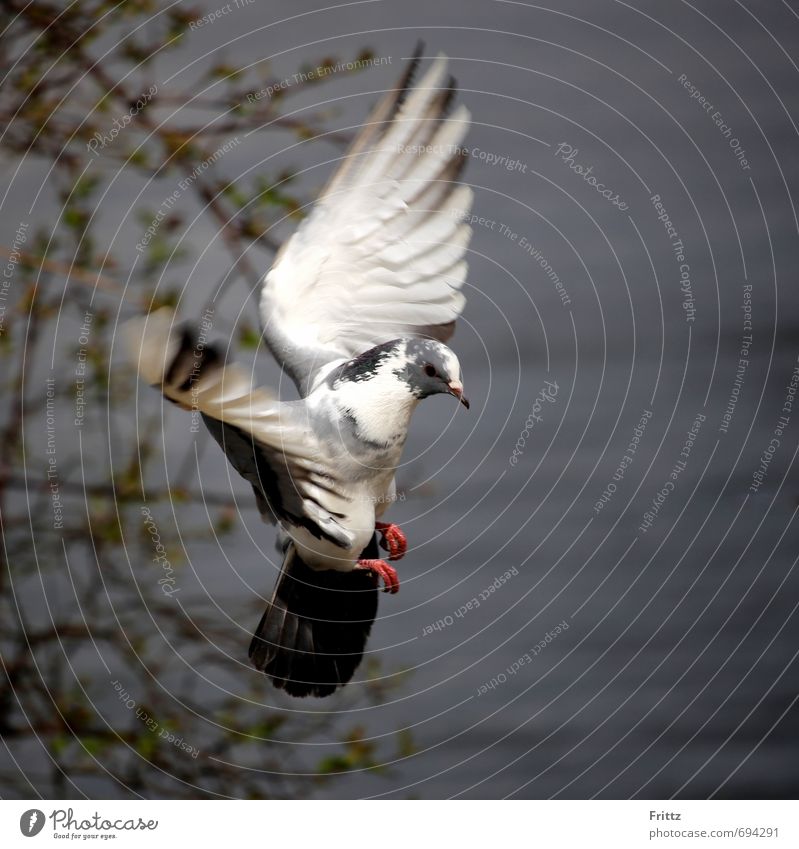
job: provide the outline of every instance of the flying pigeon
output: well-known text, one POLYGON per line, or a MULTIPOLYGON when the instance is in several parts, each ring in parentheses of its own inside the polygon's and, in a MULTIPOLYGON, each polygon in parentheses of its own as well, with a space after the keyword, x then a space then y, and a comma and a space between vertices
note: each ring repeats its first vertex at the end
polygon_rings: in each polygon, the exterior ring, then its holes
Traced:
POLYGON ((468 409, 458 357, 445 345, 466 302, 463 294, 472 192, 458 181, 467 155, 461 145, 470 123, 464 106, 449 111, 456 88, 444 55, 438 55, 417 85, 412 85, 421 57, 419 48, 401 80, 378 103, 313 210, 279 252, 262 285, 260 308, 264 342, 299 389, 301 400, 282 403, 267 389, 253 388, 250 375, 235 364, 226 364, 217 346, 201 344, 191 328, 176 328, 173 311, 163 309, 129 322, 127 333, 141 376, 179 406, 197 411, 237 472, 251 484, 262 518, 277 525, 283 560, 280 576, 251 644, 248 657, 277 687, 294 696, 327 696, 348 682, 360 663, 377 610, 378 589, 396 594, 400 581, 392 564, 406 553, 406 537, 396 525, 380 519, 395 497, 395 476, 414 409, 421 399, 440 393, 452 394, 468 409), (389 558, 379 557, 378 534, 389 558))

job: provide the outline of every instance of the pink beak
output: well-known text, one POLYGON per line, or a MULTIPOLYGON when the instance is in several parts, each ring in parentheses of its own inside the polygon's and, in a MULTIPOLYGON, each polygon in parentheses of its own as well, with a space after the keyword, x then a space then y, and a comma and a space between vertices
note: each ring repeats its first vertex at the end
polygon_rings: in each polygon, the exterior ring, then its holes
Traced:
POLYGON ((470 404, 463 394, 463 386, 461 382, 457 380, 452 380, 448 385, 451 394, 457 398, 466 409, 470 409, 470 404))

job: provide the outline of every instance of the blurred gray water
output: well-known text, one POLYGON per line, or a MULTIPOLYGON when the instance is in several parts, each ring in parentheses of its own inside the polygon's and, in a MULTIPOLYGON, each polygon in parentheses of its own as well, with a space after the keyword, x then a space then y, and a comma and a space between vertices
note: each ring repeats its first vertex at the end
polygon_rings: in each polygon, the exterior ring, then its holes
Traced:
MULTIPOLYGON (((363 119, 377 92, 390 85, 420 37, 429 56, 446 51, 473 120, 467 180, 475 189, 476 226, 471 246, 468 308, 453 343, 464 367, 470 414, 439 397, 419 407, 398 479, 407 496, 389 514, 407 531, 412 549, 399 565, 401 593, 383 599, 369 648, 387 674, 408 670, 388 703, 356 715, 371 736, 388 741, 397 729, 411 729, 418 751, 380 773, 336 777, 320 791, 327 796, 502 797, 792 797, 797 791, 797 505, 798 404, 774 437, 799 352, 796 209, 799 19, 795 2, 555 2, 548 8, 520 2, 360 2, 320 11, 283 0, 243 6, 193 34, 181 55, 155 67, 185 84, 197 70, 183 65, 213 50, 240 63, 272 57, 275 77, 291 76, 300 64, 330 53, 348 59, 366 45, 391 63, 332 80, 291 102, 299 109, 331 97, 331 126, 348 127, 363 119), (627 208, 612 204, 568 165, 587 167, 627 208), (751 343, 739 386, 736 380, 750 301, 751 343), (613 479, 643 416, 646 423, 629 465, 613 479), (541 420, 524 427, 547 380, 558 390, 535 409, 541 420), (779 439, 760 487, 751 488, 762 456, 779 439), (657 194, 678 235, 671 237, 651 198, 657 194), (513 168, 489 164, 481 154, 506 157, 513 168), (645 517, 660 492, 667 493, 648 526, 645 517), (713 106, 708 111, 684 84, 692 84, 713 106), (735 387, 737 398, 729 423, 722 419, 735 387), (562 281, 565 304, 551 275, 562 281)), ((271 591, 272 534, 248 503, 247 486, 231 477, 247 525, 217 545, 186 540, 193 568, 183 581, 206 587, 242 630, 242 656, 253 620, 252 590, 271 591)), ((287 148, 291 138, 257 133, 225 156, 226 170, 307 166, 299 184, 311 191, 324 182, 335 147, 287 148)), ((188 300, 199 308, 228 262, 217 236, 201 221, 187 237, 203 254, 189 284, 188 300)), ((202 481, 216 490, 228 487, 228 469, 218 451, 202 454, 202 481)), ((167 417, 167 447, 184 445, 186 424, 177 409, 167 417)), ((131 200, 121 189, 107 207, 111 235, 131 200)), ((229 295, 228 314, 256 310, 243 288, 229 295)), ((275 385, 279 376, 264 356, 263 381, 275 385)), ((335 699, 292 709, 338 710, 335 699)), ((263 686, 264 703, 275 703, 275 691, 263 686)), ((317 756, 338 741, 318 740, 317 756)))

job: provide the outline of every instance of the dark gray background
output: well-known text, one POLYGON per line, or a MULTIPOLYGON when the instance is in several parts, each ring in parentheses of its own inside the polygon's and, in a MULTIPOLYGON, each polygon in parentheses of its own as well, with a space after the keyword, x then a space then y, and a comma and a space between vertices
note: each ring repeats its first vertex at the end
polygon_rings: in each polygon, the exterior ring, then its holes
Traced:
MULTIPOLYGON (((474 227, 465 317, 452 343, 463 364, 471 413, 439 397, 419 407, 398 481, 408 498, 389 513, 407 531, 412 550, 399 565, 402 590, 383 599, 369 648, 387 676, 408 670, 388 702, 354 717, 379 741, 410 728, 418 751, 383 770, 335 778, 320 791, 329 796, 503 797, 792 797, 797 790, 797 468, 798 406, 756 495, 747 490, 769 442, 798 356, 797 238, 799 6, 785 2, 564 2, 361 2, 323 9, 287 1, 245 5, 198 32, 157 70, 184 86, 213 52, 241 63, 271 57, 276 78, 292 76, 300 64, 330 53, 348 59, 366 45, 392 63, 328 81, 291 102, 299 110, 330 99, 332 126, 348 127, 364 119, 378 92, 391 84, 420 37, 427 57, 445 51, 474 120, 467 146, 521 161, 524 174, 471 158, 465 178, 475 189, 475 213, 497 222, 495 229, 474 227), (649 199, 659 193, 685 245, 697 317, 688 324, 669 238, 649 199), (752 356, 728 433, 718 430, 736 377, 743 323, 744 284, 752 284, 752 356), (642 516, 670 474, 697 414, 706 416, 685 468, 650 530, 639 531, 642 516), (633 462, 602 512, 594 511, 645 409, 653 413, 633 462), (556 156, 561 142, 580 150, 575 158, 627 201, 626 212, 612 206, 556 156), (725 136, 677 79, 683 74, 707 96, 745 150, 751 170, 742 170, 725 136), (508 461, 545 379, 558 382, 558 395, 528 436, 517 466, 508 461), (563 282, 572 303, 564 307, 543 269, 512 239, 497 232, 500 222, 537 247, 563 282), (519 572, 461 619, 453 614, 513 566, 519 572), (506 670, 565 619, 569 626, 512 676, 506 670), (423 637, 426 626, 448 617, 453 624, 423 637), (479 687, 505 673, 507 680, 480 696, 479 687)), ((242 658, 253 619, 252 590, 268 594, 274 573, 272 539, 218 451, 208 449, 200 464, 204 486, 238 492, 245 526, 219 544, 183 539, 192 562, 183 583, 211 593, 242 630, 242 658)), ((335 147, 295 147, 292 137, 257 134, 225 157, 225 169, 307 167, 298 184, 310 191, 323 185, 335 147)), ((188 315, 206 298, 229 261, 206 220, 186 236, 202 253, 187 285, 188 315)), ((225 301, 228 317, 255 316, 255 302, 241 285, 225 301)), ((176 409, 167 415, 166 447, 185 447, 186 421, 176 409)), ((128 208, 124 186, 107 202, 109 239, 128 208)), ((336 711, 347 706, 336 699, 290 704, 291 710, 336 711)), ((248 693, 253 675, 242 664, 224 684, 248 693)), ((275 386, 280 375, 262 356, 262 380, 275 386)), ((287 705, 263 682, 260 695, 266 705, 287 705)), ((318 740, 310 755, 319 758, 338 740, 318 740)), ((197 679, 212 704, 216 685, 197 679)))

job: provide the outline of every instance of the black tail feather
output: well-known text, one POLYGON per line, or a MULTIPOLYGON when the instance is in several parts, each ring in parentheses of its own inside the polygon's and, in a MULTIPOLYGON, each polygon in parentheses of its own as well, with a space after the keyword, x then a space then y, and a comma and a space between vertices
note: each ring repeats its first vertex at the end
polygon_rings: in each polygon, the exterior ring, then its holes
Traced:
MULTIPOLYGON (((358 570, 347 572, 313 570, 299 558, 293 544, 289 544, 284 559, 283 568, 272 598, 257 628, 249 649, 249 656, 254 666, 269 676, 275 686, 294 696, 328 696, 351 679, 362 659, 365 645, 377 612, 378 589, 375 577, 367 571, 358 570)), ((362 557, 378 559, 377 541, 374 537, 362 557)))

